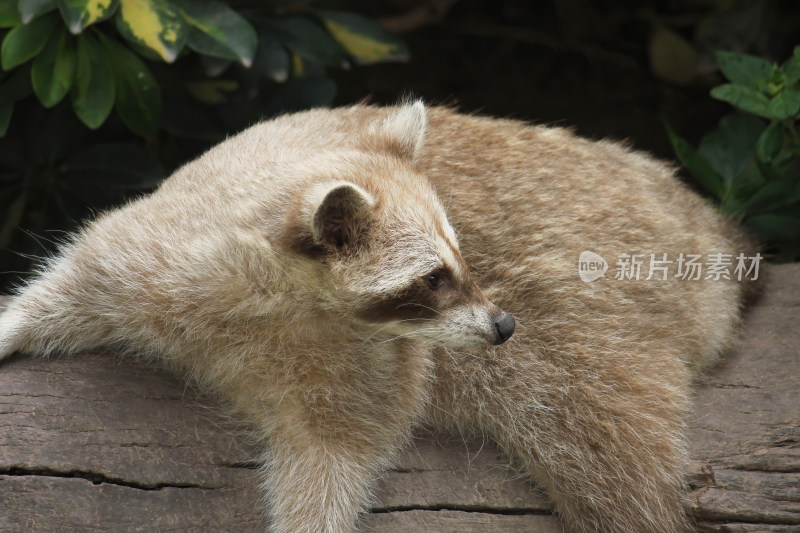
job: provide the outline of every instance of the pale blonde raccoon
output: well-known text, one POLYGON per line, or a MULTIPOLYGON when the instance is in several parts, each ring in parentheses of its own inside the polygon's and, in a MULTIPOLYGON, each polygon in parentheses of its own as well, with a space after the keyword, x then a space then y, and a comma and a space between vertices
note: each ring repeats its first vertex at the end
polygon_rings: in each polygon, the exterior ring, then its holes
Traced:
POLYGON ((112 345, 168 366, 215 393, 254 428, 264 445, 264 488, 274 532, 349 532, 367 503, 371 484, 417 423, 489 433, 549 493, 569 531, 680 531, 689 528, 680 503, 685 446, 682 422, 693 372, 708 365, 729 343, 739 314, 740 285, 730 280, 681 281, 672 276, 640 282, 606 279, 584 284, 577 275, 577 256, 587 248, 609 259, 623 253, 750 252, 734 228, 678 183, 665 165, 612 143, 583 141, 565 131, 464 115, 416 103, 385 109, 363 106, 298 113, 254 126, 177 171, 155 193, 106 214, 86 226, 14 300, 0 319, 0 359, 16 350, 44 354, 112 345))

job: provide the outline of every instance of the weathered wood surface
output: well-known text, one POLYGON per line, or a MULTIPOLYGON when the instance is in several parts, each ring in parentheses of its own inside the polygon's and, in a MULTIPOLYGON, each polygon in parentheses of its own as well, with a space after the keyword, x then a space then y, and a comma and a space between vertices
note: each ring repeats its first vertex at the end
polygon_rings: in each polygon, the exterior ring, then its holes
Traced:
MULTIPOLYGON (((166 374, 99 352, 47 361, 16 356, 0 365, 0 531, 263 531, 252 450, 240 444, 235 427, 213 408, 213 403, 166 374)), ((800 532, 800 264, 773 268, 765 297, 749 313, 740 344, 697 392, 696 409, 690 420, 693 462, 689 505, 702 532, 800 532)), ((363 521, 361 530, 387 532, 463 533, 561 532, 558 520, 550 514, 548 502, 524 478, 504 468, 504 460, 491 444, 436 439, 422 434, 380 485, 373 510, 363 521)))
POLYGON ((800 263, 775 267, 769 273, 765 294, 747 315, 740 343, 711 374, 706 385, 698 389, 694 414, 690 420, 692 455, 699 473, 691 497, 691 508, 702 531, 725 532, 800 532, 800 263))

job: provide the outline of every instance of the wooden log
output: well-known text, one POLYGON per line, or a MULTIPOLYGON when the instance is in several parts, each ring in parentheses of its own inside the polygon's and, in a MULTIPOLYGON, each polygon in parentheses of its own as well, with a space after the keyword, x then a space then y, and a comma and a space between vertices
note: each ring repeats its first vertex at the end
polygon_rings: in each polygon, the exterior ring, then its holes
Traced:
POLYGON ((693 488, 690 507, 697 520, 699 530, 713 532, 800 531, 800 263, 773 267, 770 271, 765 294, 747 314, 739 344, 710 375, 705 385, 698 390, 690 426, 691 454, 704 472, 693 488))
MULTIPOLYGON (((258 451, 242 443, 241 430, 214 407, 214 402, 165 373, 103 351, 47 360, 16 355, 0 365, 0 531, 264 531, 254 458, 258 451)), ((773 267, 765 295, 748 314, 741 342, 697 391, 694 413, 689 418, 692 458, 688 504, 701 532, 800 532, 800 264, 773 267)), ((505 460, 492 444, 421 434, 379 484, 372 512, 362 520, 361 531, 442 533, 449 532, 562 532, 545 497, 523 477, 505 466, 505 460)))

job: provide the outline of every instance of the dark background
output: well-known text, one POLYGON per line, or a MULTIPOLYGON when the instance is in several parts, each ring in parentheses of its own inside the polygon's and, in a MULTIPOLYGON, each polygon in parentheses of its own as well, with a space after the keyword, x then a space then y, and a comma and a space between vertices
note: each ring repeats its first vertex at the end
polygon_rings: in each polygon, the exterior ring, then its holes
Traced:
POLYGON ((800 41, 800 4, 789 1, 649 1, 597 2, 588 0, 512 1, 463 0, 454 2, 391 0, 384 2, 348 2, 352 10, 382 20, 425 6, 430 7, 430 23, 403 33, 412 55, 407 64, 386 64, 329 73, 339 85, 335 104, 354 103, 367 96, 372 103, 391 104, 404 94, 419 96, 432 103, 456 104, 461 110, 565 126, 574 126, 579 134, 595 138, 627 139, 635 146, 674 159, 661 119, 667 120, 682 135, 694 143, 732 108, 709 97, 710 88, 723 82, 716 68, 713 52, 720 49, 751 53, 782 62, 800 41), (696 58, 681 57, 679 43, 662 38, 665 31, 681 38, 697 52, 696 58), (670 79, 658 75, 654 61, 675 71, 670 79), (448 10, 437 21, 436 6, 453 4, 448 10))

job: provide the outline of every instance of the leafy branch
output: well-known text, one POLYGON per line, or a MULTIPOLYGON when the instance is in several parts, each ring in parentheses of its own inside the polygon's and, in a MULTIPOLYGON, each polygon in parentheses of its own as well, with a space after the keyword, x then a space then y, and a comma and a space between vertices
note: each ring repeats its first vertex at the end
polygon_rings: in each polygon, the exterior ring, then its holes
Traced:
POLYGON ((718 127, 705 135, 697 150, 666 125, 676 155, 700 185, 714 197, 724 213, 741 221, 774 255, 776 261, 800 261, 800 138, 796 129, 800 113, 800 45, 791 57, 779 66, 756 56, 724 51, 716 53, 721 71, 730 82, 713 88, 710 96, 729 103, 744 112, 724 116, 718 127))
POLYGON ((129 129, 142 137, 151 137, 158 129, 162 103, 160 84, 148 65, 148 61, 170 64, 190 54, 239 64, 248 69, 253 68, 258 78, 285 81, 292 75, 302 77, 304 60, 329 66, 341 66, 348 63, 363 64, 406 59, 409 53, 401 40, 377 24, 357 14, 335 11, 301 9, 296 12, 259 9, 246 15, 217 0, 0 0, 0 28, 9 28, 3 38, 0 56, 3 72, 0 81, 0 135, 5 135, 16 103, 33 92, 44 108, 52 108, 69 94, 73 110, 82 123, 92 129, 100 128, 114 108, 129 129), (13 78, 13 73, 30 63, 29 86, 23 78, 13 78))
POLYGON ((169 171, 206 149, 210 145, 264 117, 287 111, 329 104, 335 95, 335 84, 325 75, 329 69, 407 59, 408 51, 402 40, 376 23, 355 13, 314 9, 302 2, 224 2, 217 0, 0 0, 0 243, 0 289, 36 265, 36 256, 45 255, 53 248, 46 234, 75 228, 79 220, 155 187, 169 171))

